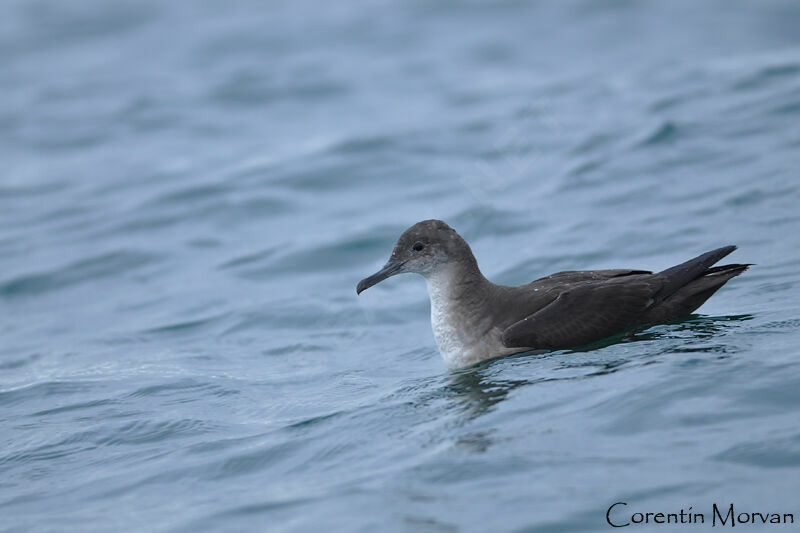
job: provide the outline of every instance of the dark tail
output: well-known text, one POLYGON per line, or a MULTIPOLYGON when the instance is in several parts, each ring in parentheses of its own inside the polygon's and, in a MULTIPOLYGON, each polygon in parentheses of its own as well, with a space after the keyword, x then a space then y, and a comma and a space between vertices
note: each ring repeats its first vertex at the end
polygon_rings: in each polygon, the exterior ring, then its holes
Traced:
POLYGON ((708 252, 677 266, 670 268, 658 274, 666 277, 666 283, 656 295, 656 302, 648 312, 644 322, 649 324, 669 322, 690 314, 699 307, 729 280, 747 270, 750 264, 732 264, 713 267, 711 265, 735 250, 736 246, 728 246, 708 252))
MULTIPOLYGON (((709 268, 721 259, 735 250, 737 247, 732 245, 719 248, 705 253, 681 264, 668 268, 658 274, 666 279, 665 284, 654 297, 657 302, 665 300, 671 296, 681 288, 706 273, 709 268)), ((726 267, 717 267, 721 269, 726 267)))

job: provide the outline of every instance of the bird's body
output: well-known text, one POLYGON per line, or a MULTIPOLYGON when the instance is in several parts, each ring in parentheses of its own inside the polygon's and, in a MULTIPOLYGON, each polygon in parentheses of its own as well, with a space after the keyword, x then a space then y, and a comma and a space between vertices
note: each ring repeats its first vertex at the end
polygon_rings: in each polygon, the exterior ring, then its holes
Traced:
POLYGON ((691 313, 731 278, 746 270, 749 265, 711 266, 734 250, 734 246, 719 248, 659 273, 629 269, 573 271, 561 272, 515 287, 493 284, 483 276, 467 243, 451 228, 441 221, 431 220, 415 224, 402 235, 384 269, 359 283, 358 292, 396 273, 415 272, 426 277, 431 304, 431 322, 437 345, 447 365, 452 368, 464 367, 488 359, 523 351, 561 349, 587 344, 633 329, 676 320, 691 313))

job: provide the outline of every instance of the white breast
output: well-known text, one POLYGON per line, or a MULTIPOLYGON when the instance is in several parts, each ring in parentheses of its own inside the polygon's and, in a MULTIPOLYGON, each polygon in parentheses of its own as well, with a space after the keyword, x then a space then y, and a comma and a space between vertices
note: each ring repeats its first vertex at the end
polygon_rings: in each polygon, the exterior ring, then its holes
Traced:
POLYGON ((438 279, 428 279, 428 288, 431 304, 431 321, 433 333, 439 350, 446 363, 449 367, 463 366, 460 361, 465 350, 464 345, 453 315, 451 304, 444 293, 444 288, 438 279))
POLYGON ((431 323, 437 345, 446 365, 451 368, 458 368, 474 364, 483 360, 514 352, 505 348, 500 340, 501 333, 496 327, 487 332, 482 325, 486 318, 481 315, 482 309, 469 310, 458 307, 452 299, 448 298, 447 280, 440 276, 427 278, 431 307, 431 323))

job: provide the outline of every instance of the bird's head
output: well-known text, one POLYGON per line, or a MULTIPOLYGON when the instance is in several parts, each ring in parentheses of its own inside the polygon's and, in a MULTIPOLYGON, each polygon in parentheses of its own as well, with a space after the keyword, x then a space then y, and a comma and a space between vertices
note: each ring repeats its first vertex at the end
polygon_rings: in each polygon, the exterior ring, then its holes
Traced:
POLYGON ((448 265, 468 259, 474 261, 471 250, 465 240, 460 237, 456 231, 444 222, 440 220, 431 219, 419 222, 407 229, 398 239, 388 261, 381 270, 359 282, 357 288, 358 294, 370 287, 392 276, 402 273, 415 273, 428 277, 448 265))

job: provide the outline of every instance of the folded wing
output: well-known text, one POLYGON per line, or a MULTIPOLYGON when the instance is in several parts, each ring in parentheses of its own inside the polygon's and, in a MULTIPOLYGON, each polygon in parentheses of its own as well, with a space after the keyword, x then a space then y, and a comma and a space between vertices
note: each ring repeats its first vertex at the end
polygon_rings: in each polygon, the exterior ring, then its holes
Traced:
POLYGON ((508 348, 523 347, 538 349, 561 349, 589 343, 617 334, 636 325, 639 318, 654 303, 653 294, 663 285, 660 279, 649 276, 642 276, 641 280, 633 280, 627 276, 621 280, 585 281, 564 291, 547 306, 508 327, 503 334, 503 344, 508 348))

